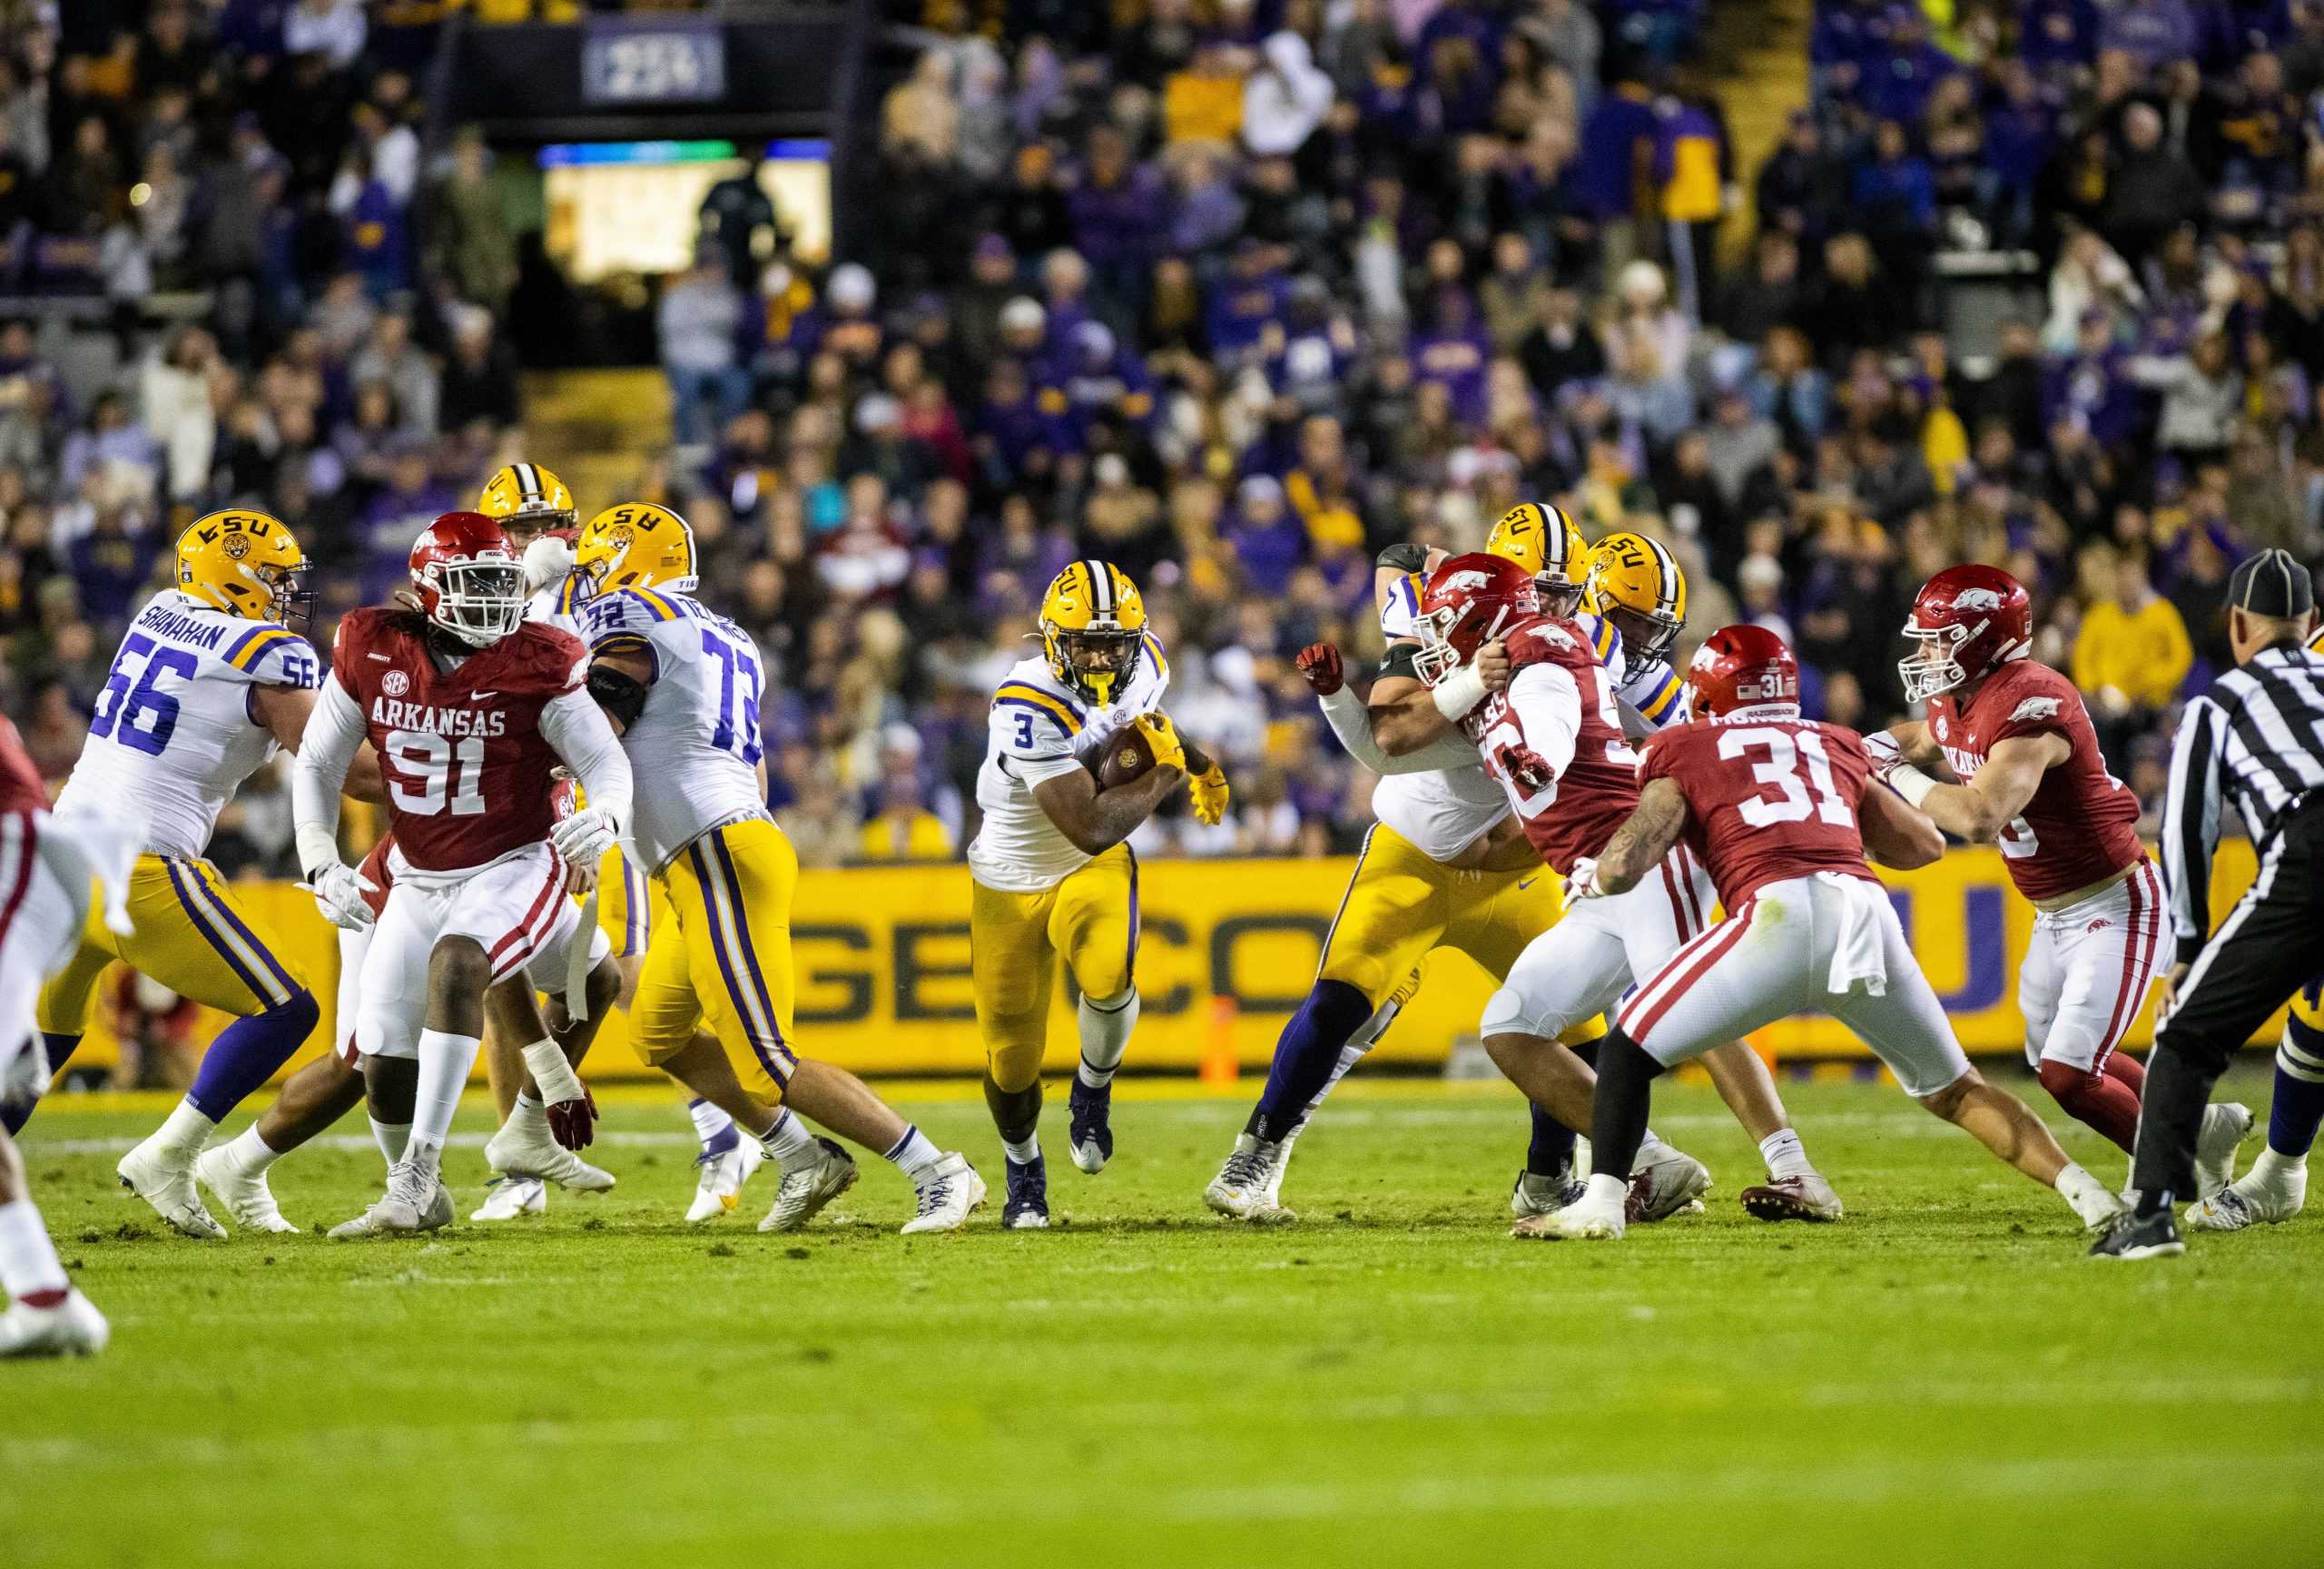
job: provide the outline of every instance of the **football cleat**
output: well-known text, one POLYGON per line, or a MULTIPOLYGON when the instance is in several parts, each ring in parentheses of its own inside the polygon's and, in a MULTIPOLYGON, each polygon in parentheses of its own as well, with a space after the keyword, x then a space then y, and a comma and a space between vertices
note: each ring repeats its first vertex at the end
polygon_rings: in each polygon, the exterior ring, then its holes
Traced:
POLYGON ((1625 1236, 1627 1203, 1592 1197, 1587 1191, 1575 1202, 1549 1213, 1518 1220, 1511 1230, 1513 1237, 1532 1239, 1620 1240, 1625 1236))
POLYGON ((616 1185, 614 1175, 592 1165, 554 1142, 544 1120, 523 1123, 513 1116, 487 1142, 485 1152, 492 1170, 506 1175, 536 1178, 578 1192, 602 1192, 616 1185))
POLYGON ((853 1186, 860 1173, 852 1157, 832 1139, 819 1136, 815 1140, 817 1149, 815 1159, 783 1169, 775 1201, 757 1227, 761 1232, 784 1232, 802 1229, 825 1207, 853 1186))
POLYGON ((1712 1186, 1712 1176, 1701 1162, 1666 1144, 1658 1146, 1650 1158, 1635 1167, 1630 1177, 1625 1219, 1641 1223, 1660 1221, 1677 1214, 1701 1211, 1700 1198, 1712 1186))
POLYGON ((1038 1155, 1031 1161, 1023 1163, 1006 1159, 1006 1196, 1001 1221, 1005 1229, 1039 1229, 1049 1227, 1049 1214, 1047 1197, 1045 1158, 1038 1155))
POLYGON ((1521 1169, 1510 1198, 1510 1210, 1520 1219, 1550 1214, 1578 1200, 1587 1184, 1574 1176, 1571 1168, 1560 1174, 1545 1175, 1521 1169))
POLYGON ((2277 1182, 2262 1183, 2255 1171, 2195 1204, 2189 1212, 2188 1222, 2191 1229, 2227 1231, 2241 1229, 2258 1224, 2274 1224, 2291 1220, 2304 1207, 2307 1169, 2302 1166, 2290 1169, 2277 1182))
POLYGON ((2186 1248, 2178 1232, 2171 1211, 2167 1208, 2143 1219, 2128 1212, 2123 1213, 2090 1249, 2090 1257, 2128 1261, 2181 1256, 2186 1248))
POLYGON ((1285 1224, 1296 1221, 1297 1215, 1279 1203, 1279 1189, 1294 1138, 1272 1142, 1247 1133, 1238 1135, 1236 1146, 1204 1195, 1206 1205, 1220 1215, 1263 1224, 1285 1224))
POLYGON ((448 1191, 432 1173, 423 1176, 409 1159, 390 1169, 386 1194, 360 1215, 331 1229, 330 1238, 342 1240, 396 1234, 415 1234, 441 1229, 452 1221, 454 1210, 448 1191))
POLYGON ((1813 1222, 1837 1222, 1844 1217, 1841 1200, 1827 1180, 1817 1172, 1804 1176, 1772 1179, 1768 1183, 1746 1187, 1738 1196, 1742 1208, 1757 1219, 1772 1222, 1797 1220, 1813 1222))
POLYGON ((2199 1198, 2207 1199, 2230 1186, 2238 1149, 2252 1130, 2255 1116, 2248 1107, 2240 1103, 2216 1103, 2206 1107, 2198 1134, 2195 1166, 2199 1198))
POLYGON ((52 1306, 35 1306, 20 1298, 0 1313, 0 1359, 93 1355, 105 1349, 111 1327, 102 1314, 76 1288, 68 1287, 63 1298, 52 1306))
POLYGON ((208 1211, 192 1182, 192 1160, 178 1161, 149 1138, 126 1154, 116 1167, 120 1185, 149 1204, 168 1225, 183 1235, 201 1239, 224 1239, 228 1232, 208 1211))
POLYGON ((194 1171, 201 1183, 218 1198, 231 1219, 246 1230, 280 1234, 296 1234, 300 1229, 285 1219, 271 1191, 266 1169, 247 1172, 240 1169, 225 1146, 209 1148, 195 1161, 194 1171))
POLYGON ((1095 1089, 1083 1083, 1078 1072, 1072 1081, 1069 1095, 1069 1150, 1074 1165, 1082 1172, 1094 1175, 1102 1170, 1114 1151, 1114 1140, 1109 1122, 1111 1084, 1095 1089))
POLYGON ((484 1202, 468 1217, 474 1222, 496 1222, 544 1213, 546 1207, 546 1184, 536 1177, 501 1176, 489 1182, 484 1202))
POLYGON ((917 1211, 914 1219, 900 1229, 904 1235, 956 1230, 964 1225, 969 1215, 984 1205, 988 1191, 986 1184, 961 1153, 949 1151, 917 1184, 917 1211))
POLYGON ((766 1159, 764 1148, 754 1139, 739 1138, 732 1149, 714 1154, 705 1151, 695 1160, 700 1171, 696 1193, 684 1217, 690 1223, 717 1219, 738 1208, 741 1190, 766 1159))

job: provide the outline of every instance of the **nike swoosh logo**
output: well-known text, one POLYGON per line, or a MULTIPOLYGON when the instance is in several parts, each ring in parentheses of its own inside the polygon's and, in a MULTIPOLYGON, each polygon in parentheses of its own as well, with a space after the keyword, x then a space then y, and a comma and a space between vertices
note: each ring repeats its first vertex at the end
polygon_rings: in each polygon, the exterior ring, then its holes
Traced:
POLYGON ((500 695, 496 691, 471 691, 471 701, 478 702, 487 701, 500 695))
POLYGON ((1538 876, 1521 881, 1517 885, 1518 891, 1522 891, 1530 887, 1539 880, 1538 876))

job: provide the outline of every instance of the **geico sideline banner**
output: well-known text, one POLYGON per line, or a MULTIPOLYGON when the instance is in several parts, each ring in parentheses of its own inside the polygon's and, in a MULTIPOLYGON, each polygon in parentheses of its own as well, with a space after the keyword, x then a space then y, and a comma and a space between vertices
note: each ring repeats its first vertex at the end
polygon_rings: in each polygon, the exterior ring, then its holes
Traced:
MULTIPOLYGON (((1354 865, 1352 858, 1147 862, 1139 871, 1142 932, 1136 970, 1144 1004, 1128 1063, 1134 1068, 1192 1069, 1229 1051, 1244 1069, 1265 1066, 1282 1025, 1310 987, 1323 939, 1354 865)), ((793 920, 797 1050, 863 1072, 969 1073, 982 1068, 971 1001, 968 927, 970 877, 964 867, 952 864, 803 871, 793 920)), ((1971 1053, 2008 1055, 2023 1051, 2014 985, 2034 912, 2012 892, 1998 852, 1972 847, 1916 873, 1883 873, 1924 968, 1971 1053)), ((1492 984, 1466 956, 1441 951, 1427 960, 1422 991, 1374 1052, 1385 1061, 1442 1062, 1457 1037, 1472 1034, 1492 984)), ((306 893, 285 883, 244 883, 234 891, 279 943, 278 954, 314 989, 325 1020, 300 1061, 336 1038, 337 941, 306 893)), ((1779 1057, 1865 1057, 1866 1050, 1837 1021, 1817 1015, 1770 1026, 1757 1042, 1779 1057)), ((2212 888, 2215 922, 2249 884, 2256 863, 2248 843, 2224 845, 2212 888)), ((597 1076, 647 1071, 627 1047, 622 1015, 608 1019, 587 1066, 597 1076)), ((1057 987, 1048 1065, 1068 1071, 1078 1052, 1069 977, 1057 987)), ((95 1021, 75 1065, 112 1061, 116 1047, 95 1021)), ((2152 1043, 2152 998, 2128 1038, 2133 1047, 2152 1043)), ((196 1034, 205 1041, 225 1021, 205 1014, 196 1034)), ((2281 1026, 2279 1016, 2256 1038, 2271 1041, 2281 1026)))

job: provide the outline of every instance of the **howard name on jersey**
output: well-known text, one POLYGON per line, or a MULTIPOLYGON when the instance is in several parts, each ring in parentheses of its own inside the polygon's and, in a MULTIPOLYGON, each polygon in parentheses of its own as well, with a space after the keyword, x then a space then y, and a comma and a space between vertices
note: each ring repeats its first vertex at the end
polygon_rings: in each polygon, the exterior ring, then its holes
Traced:
POLYGON ((1548 866, 1565 875, 1581 857, 1596 855, 1638 803, 1637 757, 1623 733, 1612 682, 1583 628, 1571 622, 1536 618, 1520 624, 1504 640, 1513 671, 1506 692, 1488 695, 1462 722, 1489 771, 1500 782, 1531 844, 1548 866), (1548 775, 1542 760, 1565 750, 1556 738, 1571 736, 1571 760, 1554 778, 1548 775))
POLYGON ((653 665, 655 676, 635 721, 625 729, 623 744, 653 775, 652 786, 637 791, 633 806, 633 836, 641 863, 655 872, 700 834, 729 823, 765 814, 755 770, 763 752, 760 715, 763 688, 763 666, 755 642, 740 627, 686 596, 670 591, 625 588, 589 602, 582 618, 591 653, 644 654, 653 665))
POLYGON ((2047 769, 2020 817, 2004 829, 1998 841, 2014 883, 2028 900, 2044 899, 2088 887, 2135 863, 2145 853, 2135 831, 2140 809, 2134 794, 2107 772, 2082 696, 2063 675, 2027 659, 2003 665, 1986 678, 1965 706, 1950 692, 1931 698, 1926 724, 1955 776, 1965 783, 1984 765, 1993 745, 2013 737, 2057 733, 2068 741, 2071 752, 2063 763, 2047 769))
POLYGON ((77 808, 143 818, 146 852, 192 860, 204 854, 220 812, 245 779, 278 750, 274 735, 256 716, 252 698, 259 686, 313 689, 320 684, 320 664, 307 641, 281 626, 233 617, 171 589, 156 596, 131 623, 91 717, 86 745, 58 802, 59 811, 77 808))
POLYGON ((547 840, 555 818, 553 771, 559 760, 541 730, 541 711, 549 702, 582 688, 586 655, 576 637, 537 623, 527 622, 507 636, 441 669, 428 646, 427 622, 413 611, 374 607, 353 611, 341 620, 334 650, 332 676, 359 706, 385 777, 400 874, 468 871, 547 840))
POLYGON ((1827 871, 1870 878, 1857 814, 1872 775, 1872 764, 1859 736, 1841 726, 1787 716, 1756 717, 1747 711, 1670 728, 1649 741, 1640 775, 1641 784, 1669 778, 1684 795, 1688 809, 1687 844, 1709 870, 1723 906, 1731 913, 1767 883, 1827 871))
POLYGON ((1092 859, 1063 836, 1032 794, 1033 785, 1080 766, 1101 752, 1119 729, 1158 707, 1168 681, 1168 665, 1158 639, 1148 633, 1138 668, 1118 701, 1103 707, 1092 707, 1055 680, 1044 658, 1030 657, 1017 664, 995 691, 990 713, 988 751, 979 774, 976 794, 984 821, 967 854, 973 875, 989 887, 1006 892, 1036 892, 1049 888, 1092 859))

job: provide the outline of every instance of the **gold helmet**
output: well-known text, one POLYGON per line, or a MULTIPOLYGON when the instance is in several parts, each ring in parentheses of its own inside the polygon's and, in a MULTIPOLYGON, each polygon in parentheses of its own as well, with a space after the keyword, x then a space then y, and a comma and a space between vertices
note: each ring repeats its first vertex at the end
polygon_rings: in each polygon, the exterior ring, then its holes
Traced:
POLYGON ((1041 605, 1039 626, 1046 657, 1054 677, 1095 706, 1110 705, 1135 676, 1142 655, 1147 617, 1139 590, 1122 570, 1102 560, 1084 559, 1072 562, 1049 586, 1041 605))
POLYGON ((586 575, 597 593, 625 587, 663 587, 691 594, 698 586, 695 545, 690 527, 675 511, 652 503, 626 503, 609 508, 594 517, 580 532, 576 548, 576 566, 586 575))
POLYGON ((1612 533, 1600 541, 1589 559, 1585 607, 1612 622, 1634 657, 1666 660, 1687 616, 1687 590, 1683 573, 1674 554, 1659 542, 1637 532, 1612 533))
POLYGON ((1534 577, 1545 613, 1556 616, 1570 615, 1583 593, 1589 552, 1575 524, 1560 508, 1526 501, 1509 510, 1493 525, 1484 547, 1487 553, 1515 562, 1534 577))
POLYGON ((571 528, 578 524, 577 509, 568 488, 551 471, 537 465, 520 462, 502 467, 489 478, 479 497, 477 510, 502 523, 521 548, 534 533, 571 528))
POLYGON ((252 510, 226 509, 210 514, 193 522, 179 538, 176 550, 178 585, 182 592, 217 609, 241 618, 307 625, 314 596, 305 584, 307 558, 287 525, 269 515, 252 510))

